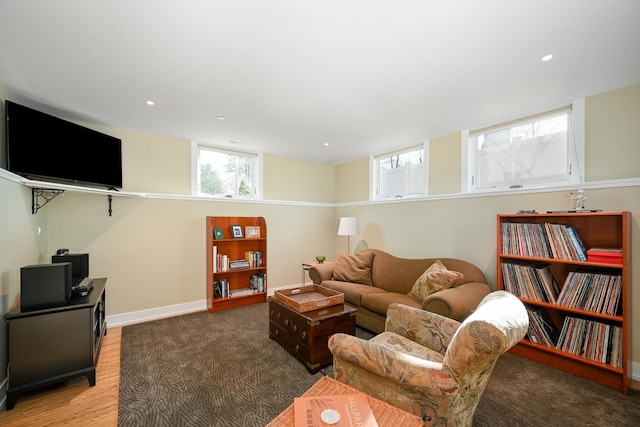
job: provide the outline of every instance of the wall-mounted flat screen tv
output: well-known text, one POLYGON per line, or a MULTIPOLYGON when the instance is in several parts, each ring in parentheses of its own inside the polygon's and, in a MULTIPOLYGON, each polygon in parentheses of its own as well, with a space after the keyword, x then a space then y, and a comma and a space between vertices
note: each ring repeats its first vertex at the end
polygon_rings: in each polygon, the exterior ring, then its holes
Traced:
POLYGON ((122 188, 122 153, 121 140, 114 137, 10 101, 6 101, 6 148, 7 170, 30 179, 117 189, 122 188))

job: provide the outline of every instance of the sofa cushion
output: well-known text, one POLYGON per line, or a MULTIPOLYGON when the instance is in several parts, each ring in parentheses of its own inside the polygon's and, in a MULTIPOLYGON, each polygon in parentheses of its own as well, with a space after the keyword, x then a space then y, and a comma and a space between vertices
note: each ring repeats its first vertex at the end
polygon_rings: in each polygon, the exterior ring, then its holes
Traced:
POLYGON ((408 295, 414 297, 421 302, 429 295, 452 286, 455 281, 464 277, 462 273, 450 270, 448 270, 440 260, 436 260, 416 281, 408 295))
POLYGON ((372 285, 371 274, 371 267, 374 254, 373 252, 362 252, 355 254, 349 254, 343 253, 339 255, 334 268, 332 280, 357 283, 367 285, 372 285))
POLYGON ((373 293, 387 293, 383 290, 369 285, 364 285, 355 283, 330 280, 326 280, 321 283, 322 286, 344 293, 345 302, 357 306, 362 306, 361 299, 364 294, 373 293))
POLYGON ((375 254, 372 264, 372 285, 390 292, 394 292, 406 295, 411 289, 416 280, 436 259, 411 259, 399 258, 379 250, 373 249, 365 249, 375 254))
POLYGON ((407 295, 391 292, 381 292, 377 293, 369 293, 362 295, 361 306, 369 310, 382 316, 386 316, 389 305, 393 303, 397 303, 417 308, 421 308, 421 303, 414 298, 407 295))

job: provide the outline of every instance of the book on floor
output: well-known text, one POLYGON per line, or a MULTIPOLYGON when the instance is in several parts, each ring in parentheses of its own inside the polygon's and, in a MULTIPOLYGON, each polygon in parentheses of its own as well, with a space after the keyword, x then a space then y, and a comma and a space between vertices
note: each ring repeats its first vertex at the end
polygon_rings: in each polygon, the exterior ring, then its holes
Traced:
POLYGON ((320 396, 311 396, 294 398, 294 411, 295 427, 320 427, 330 425, 337 427, 362 426, 363 427, 379 427, 365 395, 361 393, 354 393, 354 394, 320 396))

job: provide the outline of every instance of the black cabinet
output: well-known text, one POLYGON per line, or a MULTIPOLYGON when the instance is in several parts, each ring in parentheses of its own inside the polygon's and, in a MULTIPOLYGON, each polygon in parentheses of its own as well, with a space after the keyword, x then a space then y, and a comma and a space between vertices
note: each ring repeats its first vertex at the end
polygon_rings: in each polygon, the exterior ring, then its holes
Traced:
POLYGON ((106 278, 93 279, 93 289, 86 297, 73 296, 68 304, 64 306, 32 311, 22 311, 18 308, 5 314, 8 340, 8 373, 9 383, 7 393, 7 410, 13 409, 20 391, 27 390, 86 375, 91 386, 95 385, 95 371, 103 339, 106 332, 105 305, 106 299, 105 286, 106 278))

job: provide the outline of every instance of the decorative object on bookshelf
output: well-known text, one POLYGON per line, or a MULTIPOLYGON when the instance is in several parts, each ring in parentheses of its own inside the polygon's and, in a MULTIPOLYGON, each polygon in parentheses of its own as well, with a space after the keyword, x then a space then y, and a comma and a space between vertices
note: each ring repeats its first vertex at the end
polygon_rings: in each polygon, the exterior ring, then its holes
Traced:
POLYGON ((322 264, 326 259, 326 257, 324 256, 316 256, 315 258, 318 263, 318 264, 322 264))
POLYGON ((237 238, 244 238, 242 226, 240 225, 232 225, 231 228, 232 232, 232 236, 234 239, 237 238))
POLYGON ((260 232, 260 227, 258 226, 245 226, 245 237, 248 238, 259 238, 261 237, 260 232))
POLYGON ((573 209, 575 210, 549 210, 545 213, 550 214, 557 214, 576 213, 590 213, 601 212, 604 210, 600 209, 587 209, 577 210, 573 209))
POLYGON ((584 190, 580 188, 580 189, 577 190, 575 194, 571 192, 571 199, 575 200, 575 209, 576 211, 580 211, 585 210, 585 202, 587 198, 584 194, 584 190))
POLYGON ((266 302, 267 284, 267 232, 265 219, 261 217, 219 217, 207 216, 206 221, 207 240, 206 245, 206 265, 207 309, 212 313, 223 310, 257 303, 266 302), (258 227, 260 238, 246 238, 238 237, 237 231, 241 237, 246 227, 258 227), (231 231, 233 238, 223 239, 215 239, 215 229, 231 231))
POLYGON ((215 229, 214 227, 214 238, 217 239, 223 239, 225 238, 224 233, 222 228, 220 228, 216 227, 215 229))
POLYGON ((602 384, 627 394, 631 375, 631 213, 627 212, 583 212, 525 215, 498 215, 497 288, 507 290, 522 299, 527 306, 530 322, 528 336, 510 351, 514 353, 602 384))

